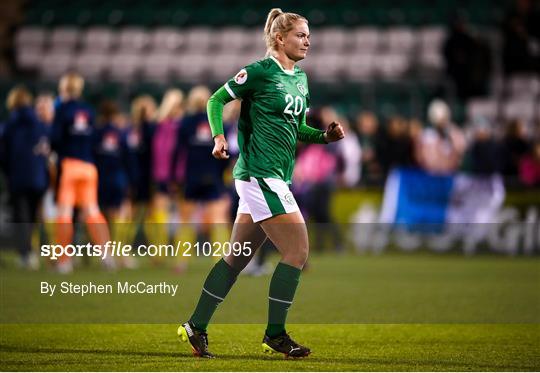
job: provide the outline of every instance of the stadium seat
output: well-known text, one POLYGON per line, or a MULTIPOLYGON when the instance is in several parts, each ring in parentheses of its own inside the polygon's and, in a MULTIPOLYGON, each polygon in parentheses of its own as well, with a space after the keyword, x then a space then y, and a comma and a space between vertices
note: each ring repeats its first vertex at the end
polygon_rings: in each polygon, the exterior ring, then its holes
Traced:
POLYGON ((133 79, 140 69, 142 59, 140 55, 135 53, 129 52, 119 52, 110 56, 108 67, 107 65, 109 76, 113 81, 124 82, 129 82, 133 79))
POLYGON ((182 47, 185 42, 185 35, 175 28, 169 27, 164 27, 160 28, 157 28, 149 32, 149 38, 150 48, 156 52, 165 51, 169 51, 173 52, 182 47))
POLYGON ((256 61, 263 59, 265 55, 265 52, 258 51, 254 51, 249 53, 239 55, 238 58, 238 70, 242 67, 243 67, 256 61))
POLYGON ((215 58, 210 59, 209 69, 211 74, 210 77, 213 81, 223 83, 228 80, 236 74, 245 63, 242 66, 240 63, 240 59, 237 53, 226 52, 228 53, 220 54, 216 55, 215 58))
POLYGON ((187 82, 196 83, 207 80, 207 77, 211 74, 210 67, 210 62, 211 62, 206 53, 199 53, 181 53, 175 60, 175 72, 177 77, 187 82))
POLYGON ((43 48, 45 44, 48 33, 45 29, 37 27, 23 27, 17 31, 15 38, 15 45, 17 49, 27 47, 39 48, 43 48))
POLYGON ((143 49, 148 45, 149 37, 148 33, 144 29, 136 27, 127 27, 122 29, 118 33, 118 49, 121 50, 137 52, 143 49))
POLYGON ((375 71, 378 75, 384 79, 393 80, 398 79, 404 77, 405 73, 409 70, 410 66, 410 57, 404 54, 392 53, 382 53, 378 54, 374 57, 375 63, 375 71))
POLYGON ((77 48, 79 41, 80 36, 80 32, 78 29, 74 28, 60 27, 62 28, 56 28, 51 31, 50 40, 50 48, 55 50, 59 50, 72 51, 77 48))
POLYGON ((415 41, 413 32, 411 29, 403 27, 390 28, 382 33, 382 40, 381 47, 389 53, 398 53, 402 54, 407 53, 411 53, 414 47, 415 41))
POLYGON ((116 35, 111 29, 103 27, 94 27, 88 29, 83 35, 83 45, 84 49, 88 50, 101 51, 108 51, 112 47, 116 35))
POLYGON ((352 49, 354 52, 365 53, 371 53, 375 51, 379 48, 380 42, 380 32, 375 28, 369 28, 358 28, 350 34, 352 49))
POLYGON ((481 117, 486 119, 491 122, 493 122, 497 119, 498 115, 498 102, 494 99, 474 99, 467 102, 466 112, 468 121, 472 123, 476 118, 481 117))
POLYGON ((198 52, 203 53, 209 50, 213 42, 213 32, 209 29, 205 27, 194 27, 189 29, 185 31, 186 39, 186 49, 191 52, 198 52))
POLYGON ((446 30, 441 27, 434 26, 430 27, 426 27, 422 28, 417 31, 417 35, 419 46, 421 50, 440 51, 444 42, 446 38, 446 30))
POLYGON ((531 97, 521 97, 512 99, 504 103, 503 108, 503 115, 505 119, 509 120, 516 119, 520 119, 526 122, 530 122, 534 119, 535 115, 535 108, 539 104, 531 97))
POLYGON ((44 53, 44 49, 49 32, 42 28, 38 27, 26 27, 19 29, 15 36, 15 54, 17 66, 23 70, 29 71, 37 69, 44 53))
POLYGON ((254 52, 262 55, 260 58, 266 53, 266 45, 263 37, 263 33, 261 29, 257 28, 253 29, 254 28, 246 28, 247 46, 247 51, 254 52))
POLYGON ((41 77, 47 79, 56 80, 63 74, 68 71, 73 67, 73 54, 65 51, 57 51, 53 50, 48 52, 43 58, 40 62, 39 68, 41 77))
POLYGON ((313 79, 325 82, 337 82, 344 73, 346 61, 342 57, 341 55, 332 53, 319 53, 311 56, 305 62, 303 66, 313 79))
POLYGON ((418 64, 419 72, 422 75, 437 74, 444 70, 445 65, 445 61, 441 53, 437 52, 433 50, 421 50, 417 56, 418 60, 417 59, 418 64))
POLYGON ((30 45, 28 46, 21 47, 16 50, 16 59, 18 67, 24 70, 34 70, 38 68, 43 57, 44 52, 42 48, 37 46, 32 46, 30 45))
POLYGON ((142 61, 141 68, 144 79, 145 78, 152 81, 167 82, 171 75, 171 67, 173 60, 173 55, 166 53, 159 54, 148 54, 142 57, 142 61))
POLYGON ((77 55, 74 60, 74 69, 78 72, 82 74, 84 78, 89 79, 97 79, 102 78, 104 73, 109 62, 109 56, 104 53, 95 53, 92 51, 86 51, 88 52, 83 52, 77 55))
POLYGON ((344 69, 347 77, 352 81, 361 82, 367 81, 372 79, 375 73, 375 58, 374 54, 361 52, 358 51, 354 54, 346 55, 342 56, 345 63, 344 69))
POLYGON ((227 51, 232 52, 237 52, 242 51, 250 47, 251 39, 248 33, 250 30, 237 27, 226 27, 216 32, 214 37, 216 41, 218 46, 227 51))
POLYGON ((524 74, 522 75, 516 75, 509 78, 507 83, 508 91, 508 95, 515 98, 522 97, 537 97, 540 93, 540 79, 538 75, 534 74, 524 74))
POLYGON ((313 49, 319 50, 323 53, 341 53, 345 48, 348 42, 347 37, 347 33, 343 28, 333 27, 324 28, 313 31, 311 38, 313 49))

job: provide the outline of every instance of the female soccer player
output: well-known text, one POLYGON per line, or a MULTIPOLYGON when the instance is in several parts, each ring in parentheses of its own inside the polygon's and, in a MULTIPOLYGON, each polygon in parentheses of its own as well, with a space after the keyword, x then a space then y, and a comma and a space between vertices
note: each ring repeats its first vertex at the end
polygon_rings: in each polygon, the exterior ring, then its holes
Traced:
POLYGON ((228 163, 213 158, 211 154, 214 144, 208 122, 206 106, 211 93, 205 86, 196 86, 190 92, 187 99, 187 114, 183 119, 178 133, 175 154, 175 166, 180 152, 184 152, 185 162, 184 193, 184 200, 180 209, 182 221, 186 223, 193 223, 198 205, 202 210, 202 222, 206 224, 226 223, 225 217, 223 198, 225 190, 223 175, 228 163))
POLYGON ((24 268, 37 269, 39 262, 37 257, 32 254, 32 244, 31 239, 34 226, 39 221, 38 214, 42 199, 49 182, 47 159, 50 151, 48 127, 37 118, 32 106, 32 96, 26 88, 18 86, 9 91, 7 106, 10 111, 10 117, 6 124, 5 130, 0 139, 0 163, 6 174, 9 193, 13 209, 13 219, 15 223, 17 242, 21 260, 21 264, 24 268))
MULTIPOLYGON (((71 243, 73 232, 73 210, 75 205, 80 208, 86 223, 89 234, 94 244, 103 245, 110 239, 107 223, 98 206, 98 175, 94 160, 94 114, 92 108, 81 100, 85 80, 80 75, 73 73, 68 73, 61 78, 59 88, 61 101, 56 109, 51 136, 53 148, 57 152, 60 164, 60 177, 58 191, 57 237, 56 241, 63 246, 71 243)), ((72 263, 69 257, 63 256, 58 259, 57 268, 59 272, 66 273, 72 271, 72 263)), ((112 261, 103 261, 105 266, 110 267, 114 265, 112 261)))
POLYGON ((137 173, 134 153, 130 151, 127 138, 128 134, 127 129, 123 127, 123 117, 117 102, 110 100, 105 100, 100 105, 98 123, 95 130, 94 138, 95 146, 94 155, 99 177, 98 182, 98 203, 106 218, 109 223, 113 240, 120 241, 121 233, 126 232, 127 208, 126 203, 130 185, 136 184, 137 173))
MULTIPOLYGON (((169 241, 167 229, 168 213, 170 203, 172 203, 170 186, 174 180, 170 180, 171 172, 171 166, 178 128, 184 114, 184 95, 182 91, 177 89, 170 89, 165 93, 158 111, 157 120, 158 124, 152 138, 152 176, 157 188, 153 197, 152 212, 149 217, 151 229, 147 230, 147 235, 150 241, 155 244, 163 244, 169 241)), ((175 172, 174 177, 178 176, 175 172)))
POLYGON ((293 341, 285 331, 285 320, 299 282, 300 274, 308 255, 308 238, 305 223, 294 198, 288 187, 293 169, 297 139, 311 143, 326 143, 340 140, 344 135, 341 125, 335 122, 331 123, 326 131, 317 130, 306 125, 306 113, 310 100, 306 74, 294 64, 304 58, 310 45, 308 22, 304 17, 291 13, 285 13, 278 9, 272 9, 268 15, 264 31, 267 48, 267 58, 248 65, 211 97, 208 104, 208 116, 215 144, 212 155, 219 159, 228 159, 228 145, 223 133, 222 112, 224 104, 235 99, 242 99, 238 138, 240 155, 233 172, 236 187, 240 200, 231 242, 251 242, 252 252, 244 256, 230 255, 219 261, 210 272, 203 287, 200 299, 190 320, 179 327, 178 334, 183 341, 189 341, 195 355, 208 358, 214 357, 208 350, 207 326, 214 311, 230 290, 240 272, 267 237, 275 244, 281 255, 281 261, 277 266, 270 283, 268 324, 263 341, 263 352, 279 352, 291 357, 304 357, 310 354, 310 349, 293 341))

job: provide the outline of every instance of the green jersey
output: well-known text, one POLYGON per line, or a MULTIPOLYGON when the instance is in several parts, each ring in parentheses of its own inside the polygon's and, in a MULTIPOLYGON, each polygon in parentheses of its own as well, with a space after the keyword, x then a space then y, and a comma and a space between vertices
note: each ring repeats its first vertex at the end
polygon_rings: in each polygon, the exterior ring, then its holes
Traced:
MULTIPOLYGON (((302 138, 306 113, 308 109, 310 100, 306 73, 296 65, 293 70, 285 70, 273 56, 250 64, 235 75, 224 87, 232 98, 237 98, 242 100, 238 131, 238 140, 240 155, 233 172, 233 177, 242 180, 247 180, 251 177, 264 178, 277 178, 290 183, 294 166, 297 140, 302 138)), ((323 132, 309 129, 308 141, 323 143, 323 132)))

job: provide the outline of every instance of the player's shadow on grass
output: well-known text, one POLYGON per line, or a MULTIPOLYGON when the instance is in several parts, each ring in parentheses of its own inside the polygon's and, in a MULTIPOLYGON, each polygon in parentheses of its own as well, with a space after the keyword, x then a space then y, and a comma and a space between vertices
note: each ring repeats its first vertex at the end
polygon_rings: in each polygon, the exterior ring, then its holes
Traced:
MULTIPOLYGON (((405 360, 377 358, 347 358, 339 357, 339 364, 350 364, 358 366, 389 365, 404 365, 412 367, 418 367, 427 366, 432 368, 436 366, 448 368, 449 367, 463 367, 463 370, 473 370, 488 369, 488 370, 501 369, 519 371, 529 370, 536 367, 525 365, 506 365, 502 367, 498 367, 493 365, 479 364, 472 364, 469 362, 462 362, 438 360, 405 360)), ((187 358, 194 359, 191 354, 179 352, 130 351, 122 350, 86 349, 62 348, 34 348, 16 347, 0 345, 0 352, 38 353, 69 354, 92 354, 101 355, 108 354, 124 356, 157 357, 180 358, 187 358)), ((222 360, 237 361, 244 361, 293 362, 300 363, 304 361, 311 363, 324 363, 326 367, 336 362, 336 358, 324 358, 311 355, 307 358, 301 359, 284 359, 279 355, 275 356, 259 355, 260 354, 245 355, 219 354, 216 359, 200 359, 200 361, 217 361, 222 360)))

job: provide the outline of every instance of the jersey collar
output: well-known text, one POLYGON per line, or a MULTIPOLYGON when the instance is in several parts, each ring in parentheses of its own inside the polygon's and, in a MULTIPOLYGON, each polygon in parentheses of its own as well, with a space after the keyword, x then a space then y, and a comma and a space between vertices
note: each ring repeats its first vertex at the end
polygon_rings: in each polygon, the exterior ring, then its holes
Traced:
POLYGON ((294 75, 294 70, 288 70, 284 69, 280 62, 273 56, 270 56, 270 57, 280 68, 283 72, 289 75, 294 75))

